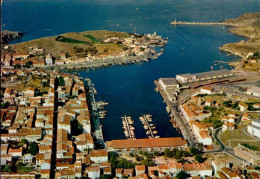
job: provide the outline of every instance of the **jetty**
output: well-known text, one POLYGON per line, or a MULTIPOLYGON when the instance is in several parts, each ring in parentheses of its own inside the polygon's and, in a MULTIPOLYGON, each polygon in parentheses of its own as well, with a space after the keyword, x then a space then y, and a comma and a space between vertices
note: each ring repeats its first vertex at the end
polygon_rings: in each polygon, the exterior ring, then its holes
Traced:
POLYGON ((132 126, 133 122, 132 118, 129 116, 124 115, 122 118, 121 116, 124 130, 124 135, 125 133, 126 138, 131 139, 135 139, 135 135, 134 130, 135 128, 132 126))
POLYGON ((148 123, 152 121, 152 115, 146 114, 145 116, 145 114, 139 117, 139 118, 142 123, 144 128, 146 131, 147 136, 150 138, 159 138, 159 136, 154 135, 158 133, 158 131, 156 130, 152 130, 156 128, 154 125, 155 124, 152 124, 148 123))
POLYGON ((237 25, 233 23, 219 22, 188 22, 180 21, 176 21, 176 18, 175 21, 170 22, 171 25, 216 25, 231 26, 237 26, 237 25))

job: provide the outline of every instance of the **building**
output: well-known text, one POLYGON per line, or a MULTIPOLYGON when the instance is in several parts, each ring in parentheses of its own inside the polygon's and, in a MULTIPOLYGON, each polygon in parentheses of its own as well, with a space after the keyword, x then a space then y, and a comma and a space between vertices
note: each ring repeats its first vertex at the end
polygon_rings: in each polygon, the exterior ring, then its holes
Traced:
POLYGON ((138 175, 145 173, 146 169, 146 166, 144 165, 136 165, 135 168, 136 176, 140 176, 138 175))
POLYGON ((203 86, 202 88, 201 86, 200 93, 202 94, 206 94, 211 95, 212 94, 214 90, 213 87, 209 86, 203 86))
POLYGON ((158 82, 162 88, 164 90, 171 89, 175 89, 180 87, 180 86, 176 81, 174 78, 160 78, 158 82))
POLYGON ((230 70, 215 70, 217 71, 201 72, 203 73, 189 74, 191 73, 176 75, 176 80, 181 83, 193 82, 197 81, 210 80, 215 79, 222 78, 230 76, 234 75, 232 74, 234 73, 230 70))
POLYGON ((260 138, 260 120, 258 120, 254 119, 251 124, 248 125, 247 132, 251 134, 252 135, 256 136, 256 137, 260 138))
POLYGON ((49 66, 53 65, 54 63, 54 61, 52 55, 49 53, 50 54, 46 55, 45 60, 46 65, 49 66))
POLYGON ((86 168, 86 170, 88 174, 88 178, 93 179, 100 178, 100 167, 96 166, 90 166, 86 168))
POLYGON ((99 163, 108 162, 108 152, 105 150, 92 150, 90 153, 90 160, 94 162, 95 163, 99 163))
POLYGON ((199 176, 203 177, 208 176, 212 176, 212 168, 210 164, 206 163, 195 163, 189 164, 187 163, 183 165, 183 167, 184 171, 185 171, 192 176, 199 176))
POLYGON ((245 161, 250 163, 256 166, 259 166, 260 164, 260 155, 252 150, 249 149, 241 145, 238 146, 238 147, 234 149, 235 153, 235 155, 236 155, 241 158, 245 160, 245 161))
POLYGON ((187 145, 187 143, 183 138, 179 137, 173 137, 171 138, 163 138, 145 139, 125 140, 116 140, 108 141, 106 142, 107 148, 108 151, 129 150, 135 151, 140 149, 149 151, 154 149, 156 150, 168 148, 185 148, 187 145))

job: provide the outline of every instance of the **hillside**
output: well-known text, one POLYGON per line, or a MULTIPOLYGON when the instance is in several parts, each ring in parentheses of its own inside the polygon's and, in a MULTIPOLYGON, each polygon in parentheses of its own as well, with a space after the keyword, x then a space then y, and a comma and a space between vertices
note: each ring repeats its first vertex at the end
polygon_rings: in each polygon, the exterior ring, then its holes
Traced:
POLYGON ((75 32, 71 32, 63 34, 56 36, 46 37, 30 41, 17 44, 11 45, 13 52, 20 53, 28 53, 29 50, 28 47, 36 48, 40 46, 40 47, 44 48, 46 53, 50 53, 54 56, 59 56, 61 51, 69 53, 72 56, 80 51, 96 51, 96 54, 101 54, 105 53, 107 54, 118 53, 125 50, 124 49, 125 46, 121 44, 107 43, 103 43, 103 39, 104 40, 110 37, 129 37, 130 34, 122 32, 118 32, 108 31, 102 30, 104 31, 95 31, 75 32))
POLYGON ((224 22, 231 23, 233 23, 238 26, 233 28, 229 29, 230 32, 235 34, 249 38, 247 41, 241 41, 241 42, 225 44, 224 46, 220 48, 221 50, 229 52, 240 56, 245 57, 250 53, 253 53, 259 51, 260 45, 260 12, 256 12, 258 13, 246 13, 235 19, 229 19, 224 22))

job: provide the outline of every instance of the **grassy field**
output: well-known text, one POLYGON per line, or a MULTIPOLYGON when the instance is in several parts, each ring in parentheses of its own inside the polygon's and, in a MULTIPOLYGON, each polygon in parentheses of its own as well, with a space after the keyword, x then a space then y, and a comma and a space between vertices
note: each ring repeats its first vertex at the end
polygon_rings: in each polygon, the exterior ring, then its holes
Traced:
POLYGON ((101 31, 88 31, 82 32, 76 33, 78 32, 71 32, 59 35, 60 36, 54 36, 37 39, 30 41, 16 44, 12 45, 11 46, 16 53, 28 53, 29 51, 28 47, 32 47, 35 48, 39 46, 40 46, 45 49, 46 53, 50 53, 55 57, 59 57, 61 52, 63 51, 69 53, 72 57, 76 57, 75 50, 74 52, 75 47, 79 48, 86 49, 90 47, 94 47, 98 50, 97 54, 117 53, 122 52, 125 46, 124 45, 112 44, 101 44, 100 41, 102 41, 110 37, 130 37, 130 34, 122 32, 118 32, 108 31, 103 30, 101 31))
POLYGON ((234 130, 232 130, 224 131, 221 135, 220 133, 220 138, 221 140, 226 146, 234 148, 235 147, 239 144, 243 144, 241 143, 247 144, 249 145, 258 147, 259 150, 260 148, 260 144, 259 140, 256 140, 256 139, 245 134, 242 130, 247 125, 240 125, 242 126, 238 126, 238 128, 234 130))

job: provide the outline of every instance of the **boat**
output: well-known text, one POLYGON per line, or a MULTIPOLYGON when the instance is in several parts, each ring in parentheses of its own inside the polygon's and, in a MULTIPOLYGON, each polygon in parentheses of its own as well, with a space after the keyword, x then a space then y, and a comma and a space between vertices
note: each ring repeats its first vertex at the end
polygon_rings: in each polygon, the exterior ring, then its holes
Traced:
POLYGON ((155 125, 153 124, 149 124, 151 127, 155 125))
POLYGON ((152 127, 151 128, 151 129, 155 129, 157 127, 154 126, 152 127))
POLYGON ((151 134, 151 132, 149 131, 147 131, 146 134, 151 134))
POLYGON ((160 138, 160 136, 155 136, 155 138, 160 138))
POLYGON ((157 134, 158 132, 159 131, 155 130, 154 129, 153 134, 157 134))
POLYGON ((132 126, 131 125, 130 129, 133 130, 136 128, 132 126))
POLYGON ((152 115, 148 114, 144 115, 147 117, 152 117, 152 115))

